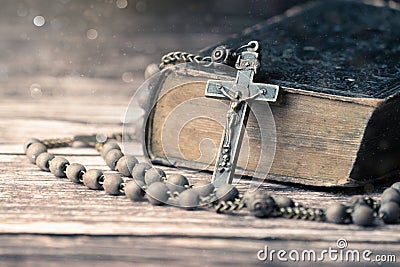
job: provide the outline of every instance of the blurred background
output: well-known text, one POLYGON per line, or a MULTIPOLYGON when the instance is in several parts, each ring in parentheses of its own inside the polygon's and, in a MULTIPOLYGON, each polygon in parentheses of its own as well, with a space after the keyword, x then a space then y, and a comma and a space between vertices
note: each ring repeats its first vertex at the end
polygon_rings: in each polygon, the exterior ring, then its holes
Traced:
POLYGON ((7 1, 3 0, 0 12, 0 97, 30 100, 44 99, 48 97, 74 97, 79 96, 91 98, 130 97, 139 85, 144 81, 143 74, 145 68, 149 63, 158 62, 165 53, 178 50, 194 52, 221 41, 234 33, 238 33, 245 28, 281 13, 294 5, 306 2, 306 0, 158 0, 21 0, 7 1))

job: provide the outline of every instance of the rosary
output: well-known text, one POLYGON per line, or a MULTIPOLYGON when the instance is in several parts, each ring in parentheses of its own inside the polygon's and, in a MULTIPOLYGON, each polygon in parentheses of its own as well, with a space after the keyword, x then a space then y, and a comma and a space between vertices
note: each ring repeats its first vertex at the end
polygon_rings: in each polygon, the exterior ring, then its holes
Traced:
POLYGON ((161 65, 154 71, 159 71, 168 65, 185 62, 205 63, 212 62, 235 66, 238 71, 236 81, 221 81, 211 80, 207 81, 206 96, 227 99, 231 102, 227 114, 227 118, 211 183, 207 181, 201 181, 191 185, 185 176, 178 174, 167 176, 164 171, 147 163, 138 161, 136 157, 123 153, 118 143, 123 139, 121 134, 109 135, 105 141, 96 139, 96 135, 81 135, 69 138, 41 140, 31 139, 24 144, 24 150, 31 163, 36 164, 41 170, 49 172, 59 178, 68 178, 71 182, 81 184, 93 190, 103 190, 110 195, 124 195, 134 202, 147 200, 152 205, 170 205, 189 210, 200 209, 214 210, 218 213, 232 213, 239 210, 246 209, 257 218, 279 217, 327 222, 341 224, 354 224, 362 226, 374 226, 380 220, 387 224, 397 223, 400 216, 400 182, 395 183, 384 191, 379 201, 368 197, 353 197, 345 204, 335 203, 325 209, 306 207, 285 196, 272 196, 262 189, 250 190, 242 194, 231 183, 235 172, 236 164, 245 125, 244 118, 248 110, 247 101, 276 101, 279 88, 274 85, 254 83, 252 81, 260 64, 258 58, 259 43, 254 40, 234 51, 224 46, 217 47, 209 58, 182 52, 174 52, 163 56, 161 65), (87 169, 82 164, 69 162, 66 158, 55 156, 47 151, 50 149, 71 146, 75 142, 81 142, 96 149, 101 155, 112 172, 108 173, 95 169, 87 169))

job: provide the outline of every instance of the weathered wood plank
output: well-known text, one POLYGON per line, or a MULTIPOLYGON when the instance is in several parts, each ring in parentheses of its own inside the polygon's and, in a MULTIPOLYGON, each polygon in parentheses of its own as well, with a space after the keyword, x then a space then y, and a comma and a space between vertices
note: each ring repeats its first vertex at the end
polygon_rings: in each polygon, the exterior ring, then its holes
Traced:
MULTIPOLYGON (((358 168, 355 163, 364 133, 374 108, 372 104, 353 103, 351 98, 335 96, 336 100, 326 95, 306 92, 300 93, 293 89, 281 88, 283 101, 278 104, 271 104, 270 109, 263 104, 253 103, 252 107, 258 111, 257 117, 251 112, 248 121, 242 149, 238 159, 238 167, 244 169, 245 173, 253 175, 258 165, 262 146, 276 146, 276 150, 272 159, 263 159, 263 163, 272 161, 270 172, 274 180, 319 186, 352 186, 373 181, 396 168, 388 168, 376 177, 350 177, 352 170, 358 168), (261 131, 271 139, 269 143, 262 140, 261 131), (271 125, 276 125, 276 133, 270 130, 271 125)), ((159 162, 169 158, 174 158, 177 165, 210 170, 214 170, 215 148, 211 145, 205 148, 201 156, 198 148, 205 139, 217 148, 221 138, 227 110, 227 102, 211 100, 204 97, 205 80, 214 79, 216 75, 213 71, 202 68, 191 67, 191 71, 177 69, 166 76, 157 90, 158 102, 151 114, 147 137, 152 142, 147 145, 151 158, 159 162), (165 148, 170 142, 177 145, 165 148), (179 133, 179 142, 174 141, 179 133), (181 114, 192 114, 185 117, 181 114)), ((267 176, 264 170, 254 175, 259 178, 267 176)))
MULTIPOLYGON (((294 249, 335 247, 337 238, 347 238, 351 248, 372 249, 376 252, 398 254, 400 239, 398 225, 363 228, 351 225, 344 225, 276 219, 259 220, 254 218, 244 211, 235 216, 219 215, 209 211, 190 212, 171 207, 153 207, 144 202, 134 204, 123 196, 117 197, 107 196, 101 191, 93 191, 40 171, 36 166, 30 164, 24 156, 21 146, 25 139, 32 137, 43 138, 68 137, 76 134, 120 132, 122 127, 121 121, 130 98, 139 84, 143 81, 142 75, 146 64, 159 60, 162 54, 174 50, 183 50, 191 52, 224 39, 225 34, 201 33, 196 34, 144 33, 113 38, 104 31, 101 35, 110 37, 101 47, 101 64, 96 66, 89 59, 97 58, 100 54, 85 38, 86 24, 80 33, 54 38, 41 29, 28 28, 25 18, 14 16, 0 16, 4 23, 0 29, 5 51, 1 66, 7 66, 6 78, 0 82, 0 266, 72 266, 89 265, 98 266, 167 265, 202 266, 233 265, 246 266, 259 264, 255 253, 266 245, 274 249, 287 248, 294 249), (41 94, 31 95, 30 86, 35 83, 41 85, 41 94), (128 82, 121 80, 124 71, 133 76, 128 82), (65 50, 58 54, 53 52, 65 46, 65 50), (7 49, 16 43, 19 49, 7 49), (65 52, 66 58, 58 57, 65 52), (77 46, 79 51, 73 51, 77 46)), ((335 201, 345 201, 346 195, 316 191, 275 184, 264 184, 273 194, 288 195, 298 201, 315 206, 326 207, 335 201)), ((86 148, 64 148, 51 151, 66 157, 72 162, 81 162, 89 168, 108 169, 94 149, 86 148)), ((210 178, 210 173, 189 173, 185 170, 164 168, 168 174, 179 172, 187 174, 191 181, 210 178)), ((140 147, 138 143, 133 151, 142 160, 140 147)), ((244 190, 248 182, 244 181, 239 187, 244 190)), ((377 188, 372 195, 376 196, 383 188, 377 188)), ((274 262, 275 266, 286 266, 286 263, 274 262)))
MULTIPOLYGON (((0 181, 1 194, 0 198, 2 205, 0 209, 0 232, 5 233, 36 234, 80 234, 103 235, 130 235, 145 236, 160 235, 231 238, 274 238, 288 240, 330 241, 336 238, 340 230, 340 236, 359 242, 391 242, 395 243, 400 241, 400 233, 393 233, 398 226, 384 226, 374 229, 374 236, 368 229, 355 226, 339 225, 315 222, 293 221, 282 219, 259 220, 254 218, 244 211, 235 216, 215 214, 209 211, 201 211, 189 212, 172 207, 153 207, 144 202, 134 204, 123 196, 115 197, 106 195, 101 191, 88 190, 83 186, 70 183, 67 179, 57 179, 49 173, 42 172, 35 166, 30 164, 24 156, 2 155, 0 159, 1 164, 0 181), (357 229, 357 236, 353 235, 357 229)), ((306 190, 275 184, 266 184, 261 186, 278 195, 288 195, 297 201, 309 205, 326 207, 335 201, 345 201, 346 195, 306 190)), ((100 157, 88 156, 69 156, 70 162, 81 162, 91 168, 108 169, 100 157)), ((188 173, 188 178, 193 181, 210 178, 209 174, 203 173, 188 173)), ((176 172, 184 173, 184 171, 168 168, 164 168, 168 175, 176 172)), ((245 191, 248 181, 242 180, 238 186, 245 191)))
POLYGON ((44 99, 36 101, 4 101, 0 102, 0 117, 7 119, 11 119, 56 120, 74 123, 92 124, 97 123, 105 124, 114 123, 119 123, 123 122, 124 115, 129 102, 130 98, 116 98, 109 101, 105 100, 99 100, 88 98, 81 98, 75 99, 70 97, 68 98, 60 98, 44 99))
MULTIPOLYGON (((0 237, 0 258, 2 265, 45 266, 81 266, 90 264, 94 266, 110 266, 111 262, 114 266, 130 266, 134 265, 147 266, 159 265, 163 263, 169 266, 263 266, 267 265, 280 266, 287 266, 288 262, 279 262, 276 258, 271 262, 262 262, 257 259, 257 252, 267 246, 272 249, 300 250, 298 251, 313 249, 317 251, 336 247, 335 243, 316 242, 311 244, 297 241, 265 240, 220 239, 173 237, 140 237, 118 236, 109 237, 99 236, 75 236, 71 237, 59 236, 4 235, 0 237)), ((349 248, 363 250, 369 249, 375 254, 398 255, 399 245, 383 244, 378 248, 371 244, 353 242, 349 242, 349 248)), ((328 259, 323 262, 304 262, 302 266, 342 266, 347 263, 330 261, 328 259)), ((352 266, 365 266, 365 262, 356 262, 348 264, 352 266)), ((396 266, 396 263, 386 263, 381 266, 396 266)))
MULTIPOLYGON (((92 133, 99 130, 107 133, 120 130, 121 126, 117 120, 120 113, 113 109, 119 106, 110 104, 109 109, 96 108, 96 104, 83 108, 78 105, 63 114, 57 99, 46 109, 45 101, 39 105, 32 104, 25 116, 21 103, 15 103, 16 110, 20 109, 20 118, 13 119, 8 109, 3 109, 0 116, 5 119, 1 123, 6 131, 1 131, 0 160, 0 232, 3 236, 8 234, 15 235, 15 253, 8 253, 6 249, 0 247, 0 257, 7 263, 13 264, 20 261, 27 265, 38 262, 48 265, 57 264, 66 257, 78 262, 102 264, 107 261, 149 263, 159 261, 162 256, 173 263, 181 263, 196 255, 189 247, 196 247, 192 242, 198 242, 197 246, 200 250, 212 243, 219 243, 214 253, 212 249, 207 260, 213 265, 224 264, 233 259, 240 266, 250 262, 257 263, 253 252, 262 248, 264 238, 269 243, 276 239, 276 246, 287 247, 294 243, 301 247, 331 247, 339 237, 346 238, 357 247, 371 246, 382 252, 398 251, 400 239, 397 226, 381 226, 371 229, 354 226, 278 219, 259 220, 254 218, 244 211, 235 216, 227 215, 219 215, 209 211, 190 212, 171 207, 154 207, 145 203, 132 203, 123 196, 117 197, 107 196, 101 191, 88 190, 83 186, 73 184, 65 179, 58 179, 48 173, 41 172, 36 166, 30 164, 23 155, 21 145, 25 139, 34 136, 40 138, 65 137, 80 133, 92 133), (53 239, 36 250, 20 245, 27 238, 26 234, 59 235, 65 236, 88 235, 85 245, 94 248, 84 253, 73 248, 73 243, 79 243, 75 237, 65 237, 63 243, 70 244, 70 251, 56 254, 52 251, 56 246, 53 239), (123 244, 115 242, 115 238, 104 238, 101 242, 115 244, 104 251, 97 254, 92 251, 101 238, 115 235, 124 236, 132 242, 143 243, 143 251, 134 246, 130 256, 118 254, 123 244), (66 120, 67 116, 86 117, 94 122, 91 124, 66 120), (156 254, 156 249, 167 243, 170 249, 163 254, 156 254), (40 114, 49 114, 59 109, 52 118, 40 118, 40 114), (169 254, 176 250, 183 251, 178 259, 169 254), (100 119, 107 112, 114 112, 111 116, 100 119), (93 253, 97 255, 104 253, 104 257, 90 257, 93 253), (50 250, 47 254, 38 253, 44 249, 50 250), (158 240, 153 241, 156 236, 165 236, 158 240), (235 253, 231 255, 229 248, 233 248, 235 253), (143 240, 150 240, 148 244, 144 244, 143 240), (76 253, 81 256, 74 257, 76 253)), ((278 195, 287 195, 300 202, 314 206, 326 207, 335 201, 345 201, 347 195, 315 191, 276 184, 264 184, 263 187, 278 195)), ((63 148, 52 150, 55 154, 65 156, 72 162, 81 162, 89 168, 108 169, 95 150, 90 148, 63 148)), ((191 173, 184 170, 164 168, 168 174, 177 172, 187 174, 191 181, 210 178, 210 173, 191 173)), ((136 144, 135 154, 141 155, 140 144, 136 144)), ((239 187, 244 190, 249 181, 242 181, 239 187)), ((40 237, 29 237, 34 242, 43 242, 40 237)), ((375 196, 384 189, 378 187, 372 195, 375 196)), ((42 237, 46 240, 52 237, 42 237)))

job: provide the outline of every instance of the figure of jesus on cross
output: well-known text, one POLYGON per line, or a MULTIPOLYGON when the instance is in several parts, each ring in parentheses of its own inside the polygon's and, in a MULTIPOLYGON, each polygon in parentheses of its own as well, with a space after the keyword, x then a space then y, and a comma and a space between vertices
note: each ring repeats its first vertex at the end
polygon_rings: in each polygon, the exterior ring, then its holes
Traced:
POLYGON ((238 157, 250 108, 248 105, 251 101, 265 101, 276 102, 278 95, 279 87, 276 85, 257 83, 253 83, 253 79, 260 65, 258 58, 259 43, 256 41, 251 41, 246 46, 242 46, 247 50, 239 54, 235 66, 237 70, 236 81, 208 80, 205 95, 206 97, 221 98, 230 100, 229 109, 227 113, 227 118, 223 135, 221 141, 213 176, 213 184, 218 187, 223 184, 231 183, 235 172, 238 157))

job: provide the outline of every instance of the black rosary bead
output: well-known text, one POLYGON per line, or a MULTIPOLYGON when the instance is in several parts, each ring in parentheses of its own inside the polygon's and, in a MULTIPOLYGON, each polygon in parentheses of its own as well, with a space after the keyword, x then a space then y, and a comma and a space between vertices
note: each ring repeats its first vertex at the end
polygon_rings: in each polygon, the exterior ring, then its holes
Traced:
POLYGON ((381 197, 381 202, 382 204, 388 202, 392 201, 398 204, 400 204, 400 192, 393 188, 387 188, 383 193, 381 197))
POLYGON ((74 163, 66 167, 66 175, 68 179, 72 182, 77 183, 82 183, 83 181, 83 175, 86 171, 86 169, 82 164, 76 163, 74 163))
POLYGON ((194 209, 199 206, 200 202, 200 198, 198 193, 194 190, 192 189, 188 189, 179 194, 179 196, 178 203, 180 207, 190 210, 194 209))
POLYGON ((137 180, 134 179, 126 184, 124 189, 125 193, 125 194, 130 200, 134 202, 142 200, 145 194, 145 193, 144 189, 145 185, 143 181, 137 180))
POLYGON ((100 190, 103 189, 102 185, 104 177, 102 171, 94 169, 89 170, 83 174, 83 183, 90 189, 96 190, 100 190))
POLYGON ((232 201, 232 202, 239 196, 239 192, 236 187, 230 184, 223 184, 225 185, 221 185, 216 191, 216 196, 218 200, 223 201, 232 201))
POLYGON ((118 160, 124 156, 122 152, 118 149, 112 149, 106 154, 105 159, 107 165, 110 169, 114 171, 118 160))
POLYGON ((55 157, 50 161, 50 165, 49 168, 51 173, 55 176, 61 178, 65 178, 66 176, 66 169, 69 164, 69 161, 66 159, 62 157, 55 157))
POLYGON ((50 161, 56 157, 52 154, 45 152, 43 153, 42 153, 38 156, 37 156, 36 160, 36 164, 41 170, 46 171, 50 171, 49 166, 50 168, 50 161))
POLYGON ((132 171, 132 177, 137 180, 139 180, 145 182, 145 174, 147 171, 148 170, 152 168, 153 167, 149 164, 144 162, 136 164, 132 171))
POLYGON ((166 176, 165 172, 162 170, 154 167, 146 171, 145 175, 145 179, 144 179, 147 186, 151 185, 153 183, 158 182, 162 182, 165 180, 166 176))
POLYGON ((107 142, 102 146, 101 151, 100 153, 103 158, 105 158, 108 152, 114 149, 121 150, 119 145, 114 141, 109 141, 111 142, 107 142))
POLYGON ((365 205, 357 205, 354 209, 351 215, 353 223, 360 226, 369 226, 373 225, 374 221, 374 215, 373 211, 369 206, 365 205))
POLYGON ((154 183, 153 183, 147 188, 146 193, 149 203, 153 205, 165 205, 169 198, 168 192, 169 190, 166 185, 162 182, 156 182, 154 183))
POLYGON ((31 163, 35 164, 36 162, 37 157, 42 153, 47 152, 47 148, 44 144, 40 143, 33 143, 27 148, 26 153, 26 154, 29 159, 31 163))
POLYGON ((193 190, 194 190, 198 193, 201 198, 204 198, 209 196, 214 192, 215 188, 213 184, 208 182, 208 181, 203 180, 198 182, 193 186, 193 190))
POLYGON ((108 174, 104 174, 104 178, 103 187, 106 193, 110 195, 120 195, 122 194, 121 189, 121 184, 124 182, 120 173, 106 173, 108 174))
POLYGON ((351 217, 349 211, 348 213, 349 207, 339 203, 335 203, 331 205, 326 209, 326 220, 329 222, 339 224, 346 224, 351 222, 351 217))
POLYGON ((250 193, 252 194, 248 196, 246 200, 246 206, 251 213, 256 217, 261 218, 266 218, 272 216, 273 213, 276 209, 276 204, 273 198, 265 192, 260 190, 255 190, 257 191, 250 193))
POLYGON ((35 138, 32 138, 28 140, 24 143, 23 150, 24 148, 24 152, 25 154, 27 150, 30 145, 34 143, 41 143, 41 141, 40 140, 35 138))
POLYGON ((178 174, 174 174, 167 177, 166 184, 170 192, 177 192, 179 193, 185 190, 186 190, 189 185, 189 181, 188 180, 185 176, 178 174))
POLYGON ((127 177, 131 177, 132 175, 132 171, 135 166, 135 165, 139 163, 136 157, 131 155, 126 155, 122 157, 117 161, 117 162, 115 170, 119 172, 124 176, 127 177))
POLYGON ((390 201, 382 204, 379 210, 379 217, 387 224, 392 224, 397 222, 399 218, 400 214, 400 208, 398 204, 394 202, 390 201))

